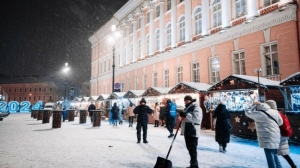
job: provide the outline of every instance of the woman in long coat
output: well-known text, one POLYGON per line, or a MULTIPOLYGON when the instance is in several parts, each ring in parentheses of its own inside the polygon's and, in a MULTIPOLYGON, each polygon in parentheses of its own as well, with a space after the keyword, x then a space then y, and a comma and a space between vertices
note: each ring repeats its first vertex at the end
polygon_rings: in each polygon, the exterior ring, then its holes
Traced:
POLYGON ((129 120, 129 127, 132 127, 133 125, 133 119, 135 115, 134 115, 133 111, 135 107, 131 101, 130 104, 127 109, 127 113, 129 120))
POLYGON ((215 133, 215 139, 219 144, 219 152, 221 152, 225 153, 226 151, 226 147, 230 140, 229 120, 231 117, 228 110, 227 111, 226 106, 224 102, 222 100, 215 110, 213 116, 213 118, 216 118, 215 133))
POLYGON ((160 105, 159 107, 158 102, 156 102, 155 105, 154 112, 153 116, 155 121, 155 126, 153 127, 159 127, 159 121, 160 109, 160 105))

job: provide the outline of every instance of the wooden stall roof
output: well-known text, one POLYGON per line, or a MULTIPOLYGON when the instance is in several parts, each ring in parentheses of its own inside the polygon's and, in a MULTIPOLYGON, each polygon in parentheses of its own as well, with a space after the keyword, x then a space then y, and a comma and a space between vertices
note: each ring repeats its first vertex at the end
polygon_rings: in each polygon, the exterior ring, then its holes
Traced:
POLYGON ((107 98, 111 95, 107 94, 100 94, 100 97, 99 95, 98 100, 104 100, 109 99, 107 98))
POLYGON ((91 96, 90 99, 94 101, 98 100, 99 96, 91 96))
POLYGON ((168 92, 169 94, 180 93, 195 93, 206 92, 208 88, 209 88, 213 85, 211 85, 204 83, 188 82, 181 82, 179 83, 168 92))
POLYGON ((83 98, 76 98, 76 102, 77 101, 81 102, 83 98))
POLYGON ((280 85, 286 86, 295 85, 300 85, 300 72, 297 72, 293 74, 288 77, 280 82, 280 85))
POLYGON ((164 95, 168 94, 168 93, 171 89, 171 87, 150 87, 141 95, 144 96, 157 96, 164 95))
MULTIPOLYGON (((237 75, 230 75, 230 76, 215 84, 207 90, 209 91, 228 90, 240 90, 253 89, 257 89, 258 85, 258 78, 257 76, 237 75)), ((280 82, 271 80, 261 77, 260 76, 259 81, 260 87, 265 89, 272 88, 276 88, 280 87, 279 83, 280 82)))
POLYGON ((85 102, 89 101, 90 99, 90 97, 83 97, 82 101, 85 102))
POLYGON ((111 94, 110 95, 107 99, 114 99, 123 98, 126 93, 127 92, 114 92, 111 94))
POLYGON ((129 92, 128 90, 124 96, 124 98, 134 98, 141 97, 144 92, 144 90, 129 90, 129 92))

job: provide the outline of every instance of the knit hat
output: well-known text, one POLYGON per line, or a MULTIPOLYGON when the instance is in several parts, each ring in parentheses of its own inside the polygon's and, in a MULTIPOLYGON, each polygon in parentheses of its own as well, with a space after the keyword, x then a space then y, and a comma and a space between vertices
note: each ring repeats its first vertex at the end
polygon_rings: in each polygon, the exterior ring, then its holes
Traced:
POLYGON ((184 101, 188 100, 191 101, 193 100, 191 96, 190 95, 186 95, 184 98, 184 101))
POLYGON ((277 105, 275 101, 273 100, 267 100, 265 103, 269 105, 271 109, 273 109, 277 110, 277 105))
POLYGON ((140 104, 145 103, 146 105, 146 101, 143 97, 140 101, 140 104))

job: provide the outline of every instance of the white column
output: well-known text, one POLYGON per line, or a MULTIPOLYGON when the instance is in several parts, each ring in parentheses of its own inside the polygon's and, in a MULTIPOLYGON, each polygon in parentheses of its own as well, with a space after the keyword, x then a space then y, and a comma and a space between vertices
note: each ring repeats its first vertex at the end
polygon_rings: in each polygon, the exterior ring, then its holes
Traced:
POLYGON ((185 0, 185 42, 190 42, 191 40, 192 29, 191 28, 191 0, 185 0))
POLYGON ((176 47, 176 43, 177 39, 176 37, 177 33, 177 27, 176 29, 177 25, 176 27, 177 23, 177 17, 176 15, 177 11, 176 13, 177 9, 176 0, 171 0, 171 46, 172 48, 176 47))
POLYGON ((130 49, 130 43, 129 32, 129 28, 131 28, 127 25, 125 29, 126 29, 126 51, 125 60, 125 64, 128 64, 129 63, 130 49))
POLYGON ((149 9, 150 15, 150 31, 149 46, 149 56, 153 56, 154 54, 154 7, 151 3, 150 7, 150 11, 149 9))
POLYGON ((201 7, 202 15, 202 36, 208 35, 210 33, 208 32, 209 26, 209 0, 202 0, 202 9, 201 7))
POLYGON ((133 54, 132 62, 136 62, 137 58, 136 60, 137 57, 136 55, 137 53, 137 30, 136 32, 137 28, 137 20, 135 16, 132 24, 133 28, 133 51, 132 56, 133 54))
POLYGON ((160 4, 160 19, 159 17, 160 21, 160 45, 159 49, 160 47, 160 52, 163 52, 164 50, 164 31, 165 33, 164 28, 165 27, 164 23, 165 25, 164 20, 164 14, 165 16, 164 7, 164 1, 161 1, 160 4))
POLYGON ((223 0, 221 2, 222 18, 222 28, 225 28, 230 26, 230 1, 226 0, 225 1, 223 0))
POLYGON ((120 58, 119 67, 122 67, 124 64, 124 37, 123 39, 124 30, 122 27, 120 30, 120 58))
POLYGON ((258 8, 257 1, 249 0, 247 0, 247 9, 248 15, 247 13, 247 18, 251 18, 258 14, 258 8))
POLYGON ((140 12, 140 16, 141 20, 140 18, 141 24, 141 53, 140 58, 142 58, 142 60, 145 56, 145 50, 146 52, 145 47, 145 17, 143 9, 141 9, 140 12))

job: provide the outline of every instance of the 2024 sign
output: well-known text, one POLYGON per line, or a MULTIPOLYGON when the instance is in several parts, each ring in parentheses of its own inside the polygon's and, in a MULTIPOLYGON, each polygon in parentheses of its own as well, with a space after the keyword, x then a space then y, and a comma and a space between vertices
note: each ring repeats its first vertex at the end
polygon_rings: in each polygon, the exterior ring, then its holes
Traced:
POLYGON ((19 112, 31 112, 31 110, 38 110, 42 109, 42 101, 38 101, 37 103, 32 106, 30 102, 28 101, 23 101, 20 103, 16 101, 12 101, 7 104, 5 101, 0 101, 0 112, 8 112, 12 113, 19 112))

